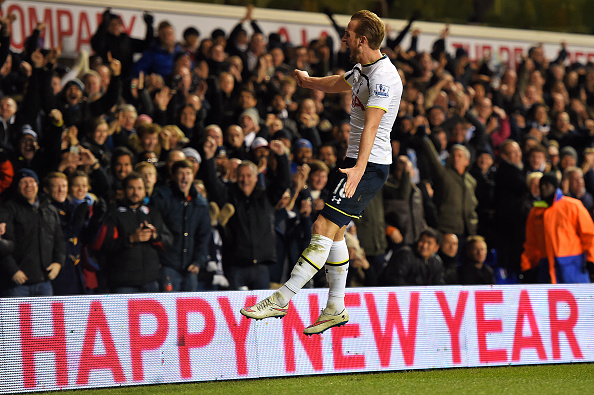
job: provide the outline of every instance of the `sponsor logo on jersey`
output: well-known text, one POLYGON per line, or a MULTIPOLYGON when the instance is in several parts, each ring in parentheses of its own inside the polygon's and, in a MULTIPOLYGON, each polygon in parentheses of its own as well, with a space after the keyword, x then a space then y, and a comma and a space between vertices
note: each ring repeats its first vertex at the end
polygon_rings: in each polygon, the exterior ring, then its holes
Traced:
POLYGON ((352 109, 354 109, 357 107, 358 107, 362 110, 360 111, 364 111, 366 110, 365 107, 358 97, 353 93, 352 98, 352 109))
POLYGON ((389 87, 383 84, 376 84, 375 90, 374 93, 376 96, 385 97, 385 98, 389 97, 389 87))

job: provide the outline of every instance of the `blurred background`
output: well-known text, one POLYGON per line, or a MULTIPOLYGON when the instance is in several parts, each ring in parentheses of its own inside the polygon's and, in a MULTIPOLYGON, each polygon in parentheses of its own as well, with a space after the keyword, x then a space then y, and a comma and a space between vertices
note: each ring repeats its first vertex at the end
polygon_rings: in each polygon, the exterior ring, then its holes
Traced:
MULTIPOLYGON (((351 14, 360 9, 370 9, 385 18, 408 19, 414 12, 418 12, 418 19, 423 21, 462 24, 468 23, 487 26, 588 34, 594 33, 594 24, 591 19, 594 14, 594 0, 429 0, 254 0, 255 7, 316 12, 323 12, 327 11, 338 14, 351 14)), ((189 0, 187 1, 233 5, 246 5, 245 0, 189 0)))

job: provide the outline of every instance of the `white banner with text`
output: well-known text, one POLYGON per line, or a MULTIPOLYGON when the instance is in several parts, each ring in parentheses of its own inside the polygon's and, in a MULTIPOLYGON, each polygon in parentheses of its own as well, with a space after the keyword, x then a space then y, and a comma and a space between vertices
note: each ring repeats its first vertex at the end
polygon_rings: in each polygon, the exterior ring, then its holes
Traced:
POLYGON ((271 291, 152 294, 0 299, 0 393, 249 378, 337 373, 525 364, 594 362, 594 286, 585 284, 566 286, 511 286, 364 288, 348 289, 345 302, 351 319, 347 325, 329 330, 321 335, 307 337, 301 331, 316 320, 327 299, 327 289, 302 290, 292 301, 288 313, 284 318, 259 321, 248 320, 239 313, 241 307, 252 305, 271 291))

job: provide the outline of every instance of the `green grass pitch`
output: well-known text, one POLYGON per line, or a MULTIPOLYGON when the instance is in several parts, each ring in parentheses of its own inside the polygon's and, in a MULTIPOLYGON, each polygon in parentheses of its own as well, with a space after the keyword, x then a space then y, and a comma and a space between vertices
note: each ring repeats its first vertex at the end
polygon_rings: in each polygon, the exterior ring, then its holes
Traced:
POLYGON ((84 395, 91 394, 111 395, 122 394, 218 394, 300 394, 383 394, 501 394, 508 395, 519 394, 523 395, 532 394, 594 394, 594 363, 575 364, 543 365, 453 369, 352 374, 323 375, 315 376, 224 381, 108 388, 92 390, 62 391, 51 393, 84 395))

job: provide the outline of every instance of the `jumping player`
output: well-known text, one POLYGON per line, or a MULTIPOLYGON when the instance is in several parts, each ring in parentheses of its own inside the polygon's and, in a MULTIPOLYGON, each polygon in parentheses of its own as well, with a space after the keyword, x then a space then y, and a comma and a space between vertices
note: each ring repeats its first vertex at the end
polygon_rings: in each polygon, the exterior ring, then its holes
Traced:
POLYGON ((318 334, 332 327, 346 324, 349 319, 344 302, 347 273, 349 265, 349 255, 344 236, 347 224, 354 218, 359 218, 368 203, 384 184, 387 179, 392 158, 390 134, 399 109, 403 86, 400 76, 388 57, 379 51, 385 34, 385 27, 378 15, 363 9, 352 16, 342 40, 350 50, 351 61, 357 65, 343 76, 339 75, 318 78, 310 77, 306 71, 295 70, 294 75, 300 86, 332 93, 352 90, 351 130, 347 152, 343 167, 337 171, 330 187, 332 194, 314 225, 310 244, 303 252, 291 273, 291 278, 275 293, 253 306, 240 310, 247 318, 260 319, 275 317, 281 318, 286 316, 290 299, 326 264, 326 275, 329 285, 329 297, 325 308, 315 323, 304 329, 304 335, 318 334))

